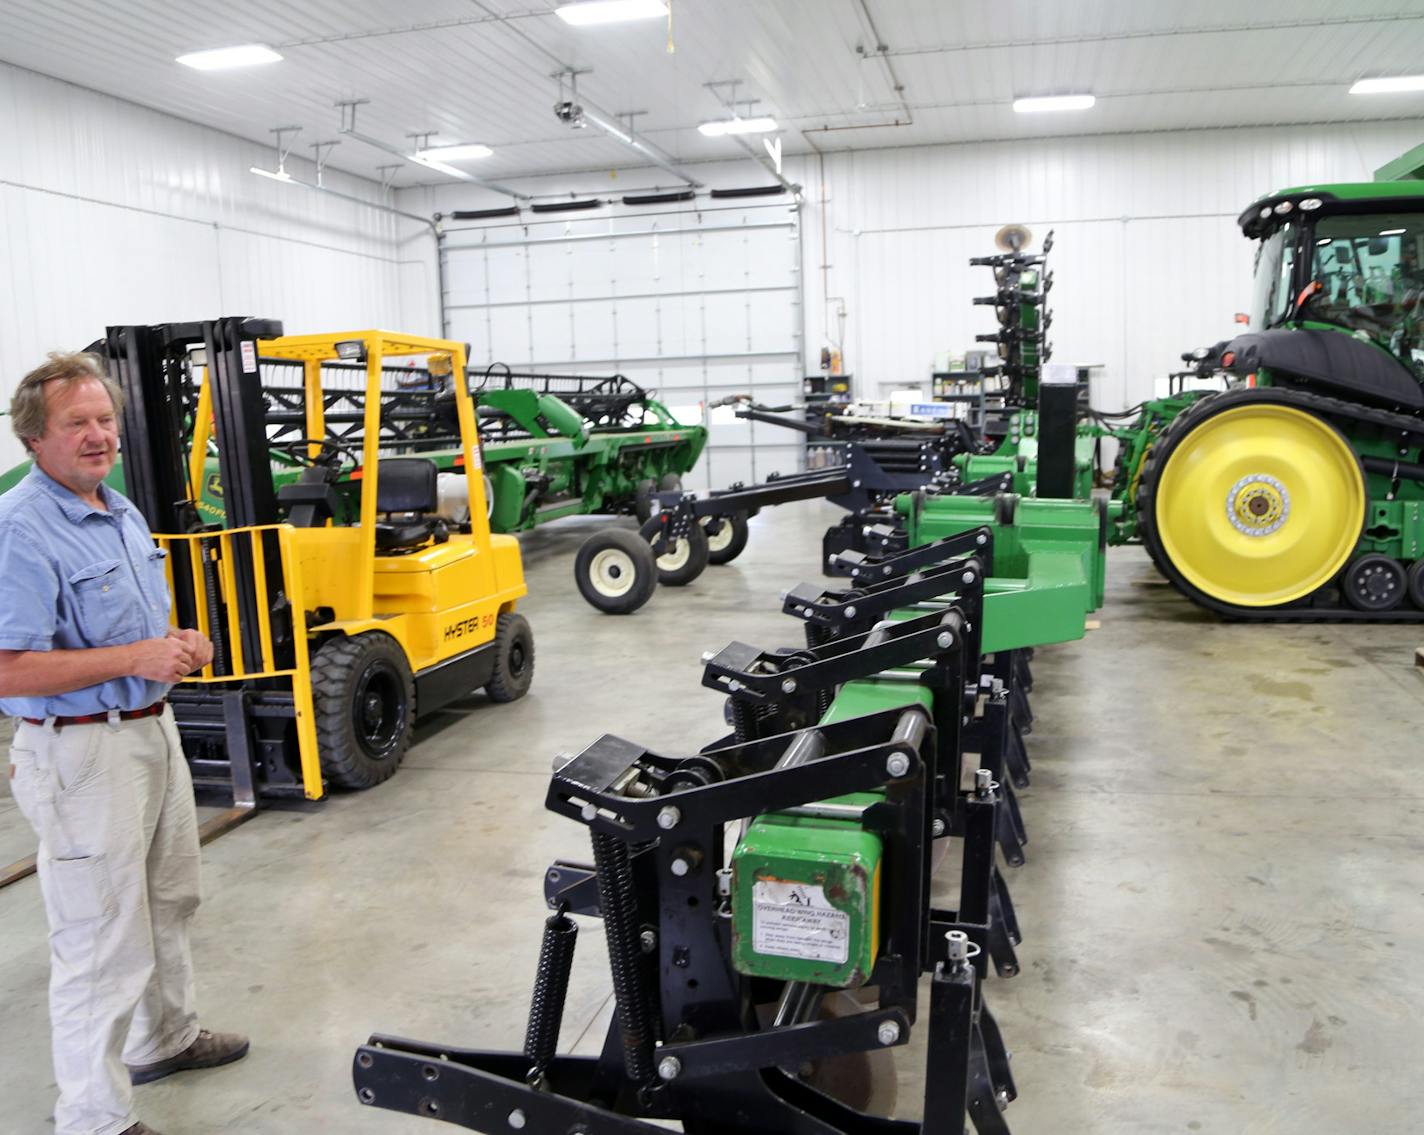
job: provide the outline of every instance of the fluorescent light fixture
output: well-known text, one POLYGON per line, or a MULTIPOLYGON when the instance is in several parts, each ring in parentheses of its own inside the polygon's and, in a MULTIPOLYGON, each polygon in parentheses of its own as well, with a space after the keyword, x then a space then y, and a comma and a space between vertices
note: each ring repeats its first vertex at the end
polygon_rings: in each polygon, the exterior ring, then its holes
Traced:
POLYGON ((1088 94, 1018 98, 1013 101, 1013 111, 1020 113, 1026 113, 1085 110, 1095 105, 1095 96, 1088 94))
POLYGON ((735 117, 731 119, 706 122, 699 125, 698 129, 704 135, 710 137, 774 132, 778 127, 774 118, 767 116, 748 118, 735 117))
POLYGON ((1393 236, 1404 235, 1408 230, 1404 228, 1393 228, 1395 229, 1383 230, 1378 234, 1381 236, 1393 236))
POLYGON ((254 166, 249 168, 250 173, 270 179, 283 182, 289 182, 293 179, 283 168, 276 171, 271 171, 254 166))
POLYGON ((177 63, 202 71, 223 70, 279 61, 284 57, 263 44, 249 44, 201 51, 181 55, 175 59, 177 63))
POLYGON ((422 148, 414 156, 423 161, 433 160, 442 162, 472 160, 490 156, 493 152, 490 147, 480 144, 456 144, 422 148))
POLYGON ((1355 82, 1348 92, 1351 94, 1375 94, 1424 91, 1424 75, 1391 77, 1362 79, 1355 82))
POLYGON ((557 15, 571 26, 589 26, 644 19, 666 17, 668 10, 664 0, 580 0, 576 2, 564 4, 555 9, 557 15))

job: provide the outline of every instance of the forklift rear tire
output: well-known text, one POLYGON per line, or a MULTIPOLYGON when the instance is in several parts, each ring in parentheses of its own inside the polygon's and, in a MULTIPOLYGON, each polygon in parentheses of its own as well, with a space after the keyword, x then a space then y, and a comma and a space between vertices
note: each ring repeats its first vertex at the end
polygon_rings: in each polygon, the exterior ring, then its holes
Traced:
POLYGON ((495 660, 493 675, 485 688, 492 701, 503 703, 511 702, 524 696, 530 688, 534 670, 534 641, 528 621, 521 615, 511 611, 498 615, 494 642, 495 660))
MULTIPOLYGON (((730 562, 743 552, 748 542, 748 523, 746 514, 739 512, 715 517, 721 522, 721 526, 716 534, 708 533, 708 563, 715 565, 722 565, 730 562)), ((705 518, 704 523, 714 518, 705 518)))
POLYGON ((608 528, 596 532, 585 540, 575 558, 574 568, 576 583, 581 594, 593 606, 607 614, 628 614, 643 606, 653 594, 658 580, 657 563, 651 547, 637 532, 619 528, 608 528))
POLYGON ((322 772, 333 785, 348 789, 368 789, 394 775, 411 742, 415 711, 415 691, 412 673, 405 653, 393 637, 379 631, 331 638, 322 645, 311 661, 313 700, 322 772))
POLYGON ((679 587, 690 583, 703 573, 709 562, 709 543, 707 533, 699 523, 693 523, 686 537, 671 540, 666 551, 656 558, 658 581, 664 585, 679 587))

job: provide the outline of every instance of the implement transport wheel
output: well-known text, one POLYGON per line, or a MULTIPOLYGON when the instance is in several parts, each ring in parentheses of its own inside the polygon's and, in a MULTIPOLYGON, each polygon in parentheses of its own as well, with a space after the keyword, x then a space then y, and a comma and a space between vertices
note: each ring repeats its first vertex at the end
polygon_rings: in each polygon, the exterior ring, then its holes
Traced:
POLYGON ((730 514, 702 518, 702 524, 707 533, 708 547, 708 563, 715 565, 730 563, 745 550, 749 537, 748 521, 745 513, 737 512, 730 514), (714 522, 718 527, 715 533, 710 530, 714 522))
POLYGON ((579 591, 590 604, 605 613, 628 614, 643 606, 652 595, 658 581, 657 563, 651 547, 637 532, 616 528, 609 528, 594 533, 582 544, 575 558, 574 573, 579 591))
POLYGON ((1342 576, 1341 588, 1345 598, 1352 607, 1364 611, 1387 611, 1399 605, 1405 597, 1408 587, 1405 570, 1399 562, 1388 556, 1377 554, 1366 554, 1353 561, 1342 576))
MULTIPOLYGON (((655 558, 659 582, 668 586, 680 587, 690 583, 702 574, 709 562, 709 543, 707 534, 700 524, 695 523, 690 526, 687 536, 668 540, 666 550, 655 558)), ((646 539, 648 530, 655 525, 651 522, 643 529, 646 539)))
POLYGON ((393 776, 410 744, 415 714, 415 689, 411 670, 405 654, 394 638, 382 632, 370 632, 348 637, 343 636, 327 639, 311 660, 314 712, 322 772, 334 785, 349 789, 367 789, 393 776))
POLYGON ((1348 560, 1362 533, 1366 503, 1365 481, 1359 458, 1335 426, 1265 388, 1234 391, 1205 400, 1177 418, 1153 447, 1143 472, 1138 499, 1139 530, 1155 563, 1183 594, 1212 610, 1250 612, 1284 606, 1303 600, 1333 580, 1348 560))
POLYGON ((661 476, 658 481, 658 492, 675 491, 681 491, 683 486, 680 475, 674 473, 666 473, 661 476))
POLYGON ((492 701, 504 703, 523 697, 529 691, 534 671, 534 641, 528 621, 521 615, 510 611, 498 615, 494 642, 495 662, 493 674, 485 689, 492 701))

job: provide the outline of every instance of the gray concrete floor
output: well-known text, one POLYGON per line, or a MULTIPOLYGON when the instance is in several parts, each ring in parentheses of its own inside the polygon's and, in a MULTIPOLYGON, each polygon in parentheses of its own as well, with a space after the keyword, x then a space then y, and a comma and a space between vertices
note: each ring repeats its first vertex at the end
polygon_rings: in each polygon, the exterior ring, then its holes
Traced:
MULTIPOLYGON (((1109 602, 1085 640, 1038 653, 1033 786, 1021 795, 1031 838, 1028 864, 1008 877, 1025 934, 1019 978, 989 981, 986 992, 1014 1052, 1020 1097, 1006 1116, 1016 1132, 1405 1132, 1419 1129, 1424 1108, 1418 1053, 1424 1041, 1424 834, 1424 763, 1418 723, 1424 715, 1424 679, 1411 664, 1424 627, 1258 627, 1223 624, 1193 608, 1158 579, 1138 549, 1111 552, 1109 602)), ((610 731, 671 752, 696 748, 722 732, 720 699, 700 687, 699 653, 734 638, 770 647, 794 642, 798 628, 778 612, 779 589, 815 575, 821 529, 840 514, 820 503, 770 509, 754 520, 749 551, 680 592, 665 588, 635 617, 605 618, 583 603, 571 583, 572 554, 593 523, 566 522, 523 539, 538 657, 533 693, 509 707, 474 696, 424 726, 401 774, 379 789, 312 807, 266 813, 208 847, 195 948, 204 1021, 253 1035, 253 1053, 240 1065, 138 1088, 139 1115, 166 1135, 432 1132, 431 1122, 360 1107, 349 1086, 352 1050, 373 1030, 471 1046, 520 1047, 542 916, 541 871, 556 856, 584 857, 583 830, 542 811, 550 758, 610 731)), ((46 1132, 53 1089, 47 1050, 45 926, 33 878, 0 892, 0 1131, 46 1132)), ((595 1052, 610 1011, 601 928, 583 927, 562 1044, 595 1052)), ((0 862, 28 850, 29 837, 8 799, 0 799, 0 862)), ((900 1050, 901 1115, 916 1116, 922 1051, 900 1050)))

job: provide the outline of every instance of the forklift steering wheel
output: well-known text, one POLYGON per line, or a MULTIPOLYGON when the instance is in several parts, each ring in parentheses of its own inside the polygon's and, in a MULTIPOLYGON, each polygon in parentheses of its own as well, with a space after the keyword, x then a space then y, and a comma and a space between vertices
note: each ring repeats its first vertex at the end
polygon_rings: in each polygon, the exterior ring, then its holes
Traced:
POLYGON ((345 463, 353 467, 359 463, 354 453, 346 446, 328 439, 294 438, 273 446, 291 457, 296 464, 307 468, 322 467, 339 470, 345 463), (315 456, 308 454, 308 449, 312 444, 320 447, 315 456))

